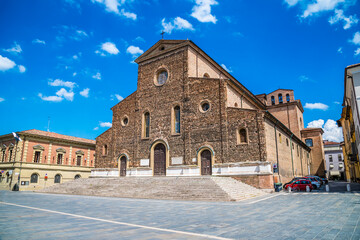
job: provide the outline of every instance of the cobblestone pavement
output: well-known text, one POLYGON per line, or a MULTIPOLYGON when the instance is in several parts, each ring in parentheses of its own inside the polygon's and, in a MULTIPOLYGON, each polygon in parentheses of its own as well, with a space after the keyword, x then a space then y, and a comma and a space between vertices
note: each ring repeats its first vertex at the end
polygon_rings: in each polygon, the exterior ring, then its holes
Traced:
POLYGON ((207 239, 340 239, 360 239, 360 193, 276 193, 259 198, 238 202, 204 202, 132 199, 34 193, 30 192, 18 192, 0 191, 0 239, 207 239))

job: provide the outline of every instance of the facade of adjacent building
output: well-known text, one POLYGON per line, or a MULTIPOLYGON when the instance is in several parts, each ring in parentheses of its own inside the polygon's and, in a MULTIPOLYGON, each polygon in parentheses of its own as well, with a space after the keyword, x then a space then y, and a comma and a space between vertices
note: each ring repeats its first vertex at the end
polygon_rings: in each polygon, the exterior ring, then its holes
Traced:
POLYGON ((354 64, 356 65, 351 65, 345 68, 344 81, 344 92, 343 107, 341 117, 338 121, 338 125, 342 127, 344 137, 344 141, 342 145, 343 149, 345 168, 347 181, 360 181, 360 167, 359 158, 358 154, 360 149, 360 131, 359 133, 360 127, 359 107, 360 101, 360 64, 354 64))
POLYGON ((95 141, 86 139, 63 135, 51 132, 42 131, 34 129, 15 133, 19 136, 20 140, 15 139, 12 133, 0 136, 0 190, 9 190, 13 189, 15 184, 18 184, 20 190, 34 190, 43 188, 58 183, 64 182, 78 178, 88 178, 95 163, 95 141))
POLYGON ((340 143, 324 140, 325 161, 326 163, 326 171, 328 179, 345 180, 345 166, 344 162, 343 151, 340 143))
MULTIPOLYGON (((271 94, 254 95, 190 40, 161 40, 134 61, 138 64, 138 85, 137 90, 112 108, 113 114, 112 127, 96 138, 96 167, 92 172, 92 176, 199 176, 203 175, 234 176, 240 180, 261 188, 273 188, 273 182, 285 182, 294 177, 309 174, 314 163, 312 149, 305 144, 300 133, 303 128, 302 107, 300 102, 294 99, 292 90, 287 91, 291 96, 288 101, 276 102, 281 100, 276 92, 275 107, 271 102, 271 94), (290 121, 286 122, 286 118, 278 119, 277 109, 288 107, 290 121), (293 113, 299 114, 294 117, 293 113)), ((316 133, 321 135, 317 128, 316 133)))

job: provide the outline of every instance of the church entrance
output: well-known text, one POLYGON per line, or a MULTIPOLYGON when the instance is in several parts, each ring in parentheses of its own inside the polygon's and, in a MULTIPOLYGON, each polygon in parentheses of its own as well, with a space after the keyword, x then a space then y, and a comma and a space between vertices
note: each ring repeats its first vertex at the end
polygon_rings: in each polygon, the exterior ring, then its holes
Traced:
POLYGON ((201 175, 212 175, 211 157, 211 152, 209 150, 205 150, 201 152, 201 175))
POLYGON ((161 143, 160 143, 156 145, 154 149, 154 175, 166 175, 166 147, 161 143))
POLYGON ((126 176, 127 160, 125 156, 122 156, 120 159, 120 176, 126 176))

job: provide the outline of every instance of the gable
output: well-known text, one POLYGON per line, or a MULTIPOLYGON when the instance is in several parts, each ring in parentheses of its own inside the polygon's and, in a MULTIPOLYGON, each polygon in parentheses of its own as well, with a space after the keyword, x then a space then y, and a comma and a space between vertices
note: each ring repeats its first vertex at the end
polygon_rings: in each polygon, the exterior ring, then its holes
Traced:
POLYGON ((186 40, 159 40, 158 42, 141 55, 134 61, 137 63, 139 63, 146 60, 151 58, 168 52, 173 50, 177 48, 184 43, 189 42, 186 40))

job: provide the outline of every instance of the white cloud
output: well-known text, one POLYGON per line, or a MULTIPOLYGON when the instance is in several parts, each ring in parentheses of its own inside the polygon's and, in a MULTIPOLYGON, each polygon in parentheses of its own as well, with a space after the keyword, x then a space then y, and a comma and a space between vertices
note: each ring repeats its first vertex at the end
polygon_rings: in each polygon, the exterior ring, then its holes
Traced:
POLYGON ((24 73, 26 70, 26 68, 22 65, 18 65, 19 71, 19 72, 24 73))
POLYGON ((64 88, 61 88, 60 90, 56 92, 56 95, 60 97, 64 97, 65 99, 69 101, 73 101, 74 96, 74 92, 70 91, 72 90, 68 91, 64 88))
POLYGON ((108 122, 100 122, 100 127, 112 127, 112 123, 108 122))
POLYGON ((130 19, 135 20, 137 19, 137 15, 135 13, 127 12, 123 9, 121 9, 121 15, 125 17, 130 19))
POLYGON ((95 53, 98 54, 102 56, 106 56, 106 54, 105 53, 113 55, 117 55, 119 52, 119 51, 114 43, 110 42, 106 42, 102 44, 101 45, 101 50, 96 50, 95 53))
POLYGON ((342 48, 341 46, 337 51, 337 52, 342 54, 343 53, 342 48))
POLYGON ((322 119, 318 119, 320 120, 313 120, 313 121, 308 123, 307 128, 322 128, 323 124, 324 126, 324 120, 322 119))
POLYGON ((337 101, 334 101, 334 103, 340 105, 341 103, 337 101))
POLYGON ((15 62, 14 62, 8 58, 6 57, 2 57, 0 54, 0 71, 6 71, 16 66, 15 62))
POLYGON ((174 20, 167 23, 166 21, 165 23, 165 18, 162 19, 161 24, 162 22, 163 31, 170 34, 173 30, 187 30, 194 31, 194 29, 191 23, 190 23, 186 20, 180 17, 176 17, 174 20))
POLYGON ((51 80, 47 83, 51 86, 55 86, 55 87, 59 86, 63 87, 67 87, 71 89, 72 89, 76 86, 78 85, 74 82, 67 81, 63 81, 60 79, 55 79, 53 82, 52 79, 49 79, 51 80))
POLYGON ((22 97, 21 100, 26 100, 26 98, 24 97, 22 97))
POLYGON ((77 74, 77 72, 74 72, 72 75, 74 78, 77 74))
POLYGON ((98 130, 99 128, 100 127, 96 127, 92 130, 98 130))
POLYGON ((336 7, 339 3, 343 3, 346 1, 344 0, 316 0, 316 1, 312 3, 307 5, 307 7, 302 16, 304 18, 310 16, 319 12, 332 10, 336 8, 336 7))
POLYGON ((299 1, 300 0, 285 0, 286 3, 291 7, 296 5, 299 1))
POLYGON ((132 46, 132 45, 128 47, 126 51, 134 57, 136 57, 144 53, 145 52, 138 47, 136 46, 132 46))
POLYGON ((215 16, 211 14, 211 6, 213 5, 217 5, 218 3, 217 1, 213 0, 196 0, 196 4, 193 8, 192 11, 191 16, 197 19, 198 21, 203 22, 211 22, 215 24, 217 21, 216 17, 215 16))
POLYGON ((136 37, 134 41, 142 42, 146 42, 145 41, 142 37, 138 36, 139 37, 136 37))
POLYGON ((329 107, 328 105, 321 103, 306 103, 304 107, 305 108, 314 110, 312 109, 314 109, 326 111, 329 107))
POLYGON ((64 99, 62 97, 56 96, 43 96, 42 93, 39 93, 38 95, 42 100, 47 101, 56 102, 60 102, 64 99))
POLYGON ((341 128, 337 126, 336 121, 332 120, 333 119, 328 119, 324 126, 324 120, 322 119, 318 119, 320 120, 315 120, 309 123, 307 127, 310 128, 321 128, 324 130, 323 139, 325 140, 339 142, 343 141, 343 135, 342 130, 341 128))
POLYGON ((360 32, 359 31, 355 33, 353 39, 349 41, 356 45, 360 45, 360 32))
POLYGON ((224 64, 221 64, 221 67, 225 69, 227 72, 231 73, 232 71, 232 70, 227 68, 224 64))
POLYGON ((360 54, 360 48, 359 48, 356 50, 355 51, 354 55, 356 56, 360 54))
POLYGON ((123 100, 124 98, 118 94, 115 94, 115 96, 119 102, 123 100))
POLYGON ((3 49, 3 51, 9 52, 14 54, 18 54, 22 52, 21 46, 15 42, 14 41, 14 46, 11 48, 7 49, 3 49))
POLYGON ((98 72, 96 74, 91 77, 98 80, 101 80, 101 74, 102 73, 98 72))
POLYGON ((41 44, 45 45, 47 43, 43 40, 37 39, 35 39, 31 42, 34 44, 41 44))
POLYGON ((123 9, 122 8, 120 12, 119 9, 119 7, 123 5, 126 1, 127 0, 92 0, 93 3, 97 2, 105 6, 105 10, 109 12, 112 12, 120 16, 123 16, 130 19, 135 20, 137 19, 137 15, 134 13, 128 12, 123 9))
POLYGON ((335 9, 335 15, 329 18, 329 22, 330 24, 334 24, 340 22, 340 21, 344 21, 344 25, 343 28, 345 29, 349 29, 353 24, 357 24, 358 23, 358 19, 357 19, 356 15, 351 16, 347 17, 343 14, 343 10, 339 9, 335 9))
POLYGON ((64 25, 54 27, 58 29, 58 36, 56 36, 56 40, 60 42, 60 43, 65 41, 66 40, 71 39, 69 40, 81 41, 89 37, 89 35, 83 30, 78 29, 77 27, 64 25))
POLYGON ((112 94, 114 95, 110 95, 110 99, 111 101, 115 100, 115 97, 119 102, 122 101, 124 99, 121 95, 117 94, 112 94))
POLYGON ((0 97, 0 102, 6 101, 5 100, 5 99, 0 97))
POLYGON ((89 93, 90 89, 88 88, 83 89, 80 93, 80 95, 86 98, 90 97, 89 96, 89 93))

